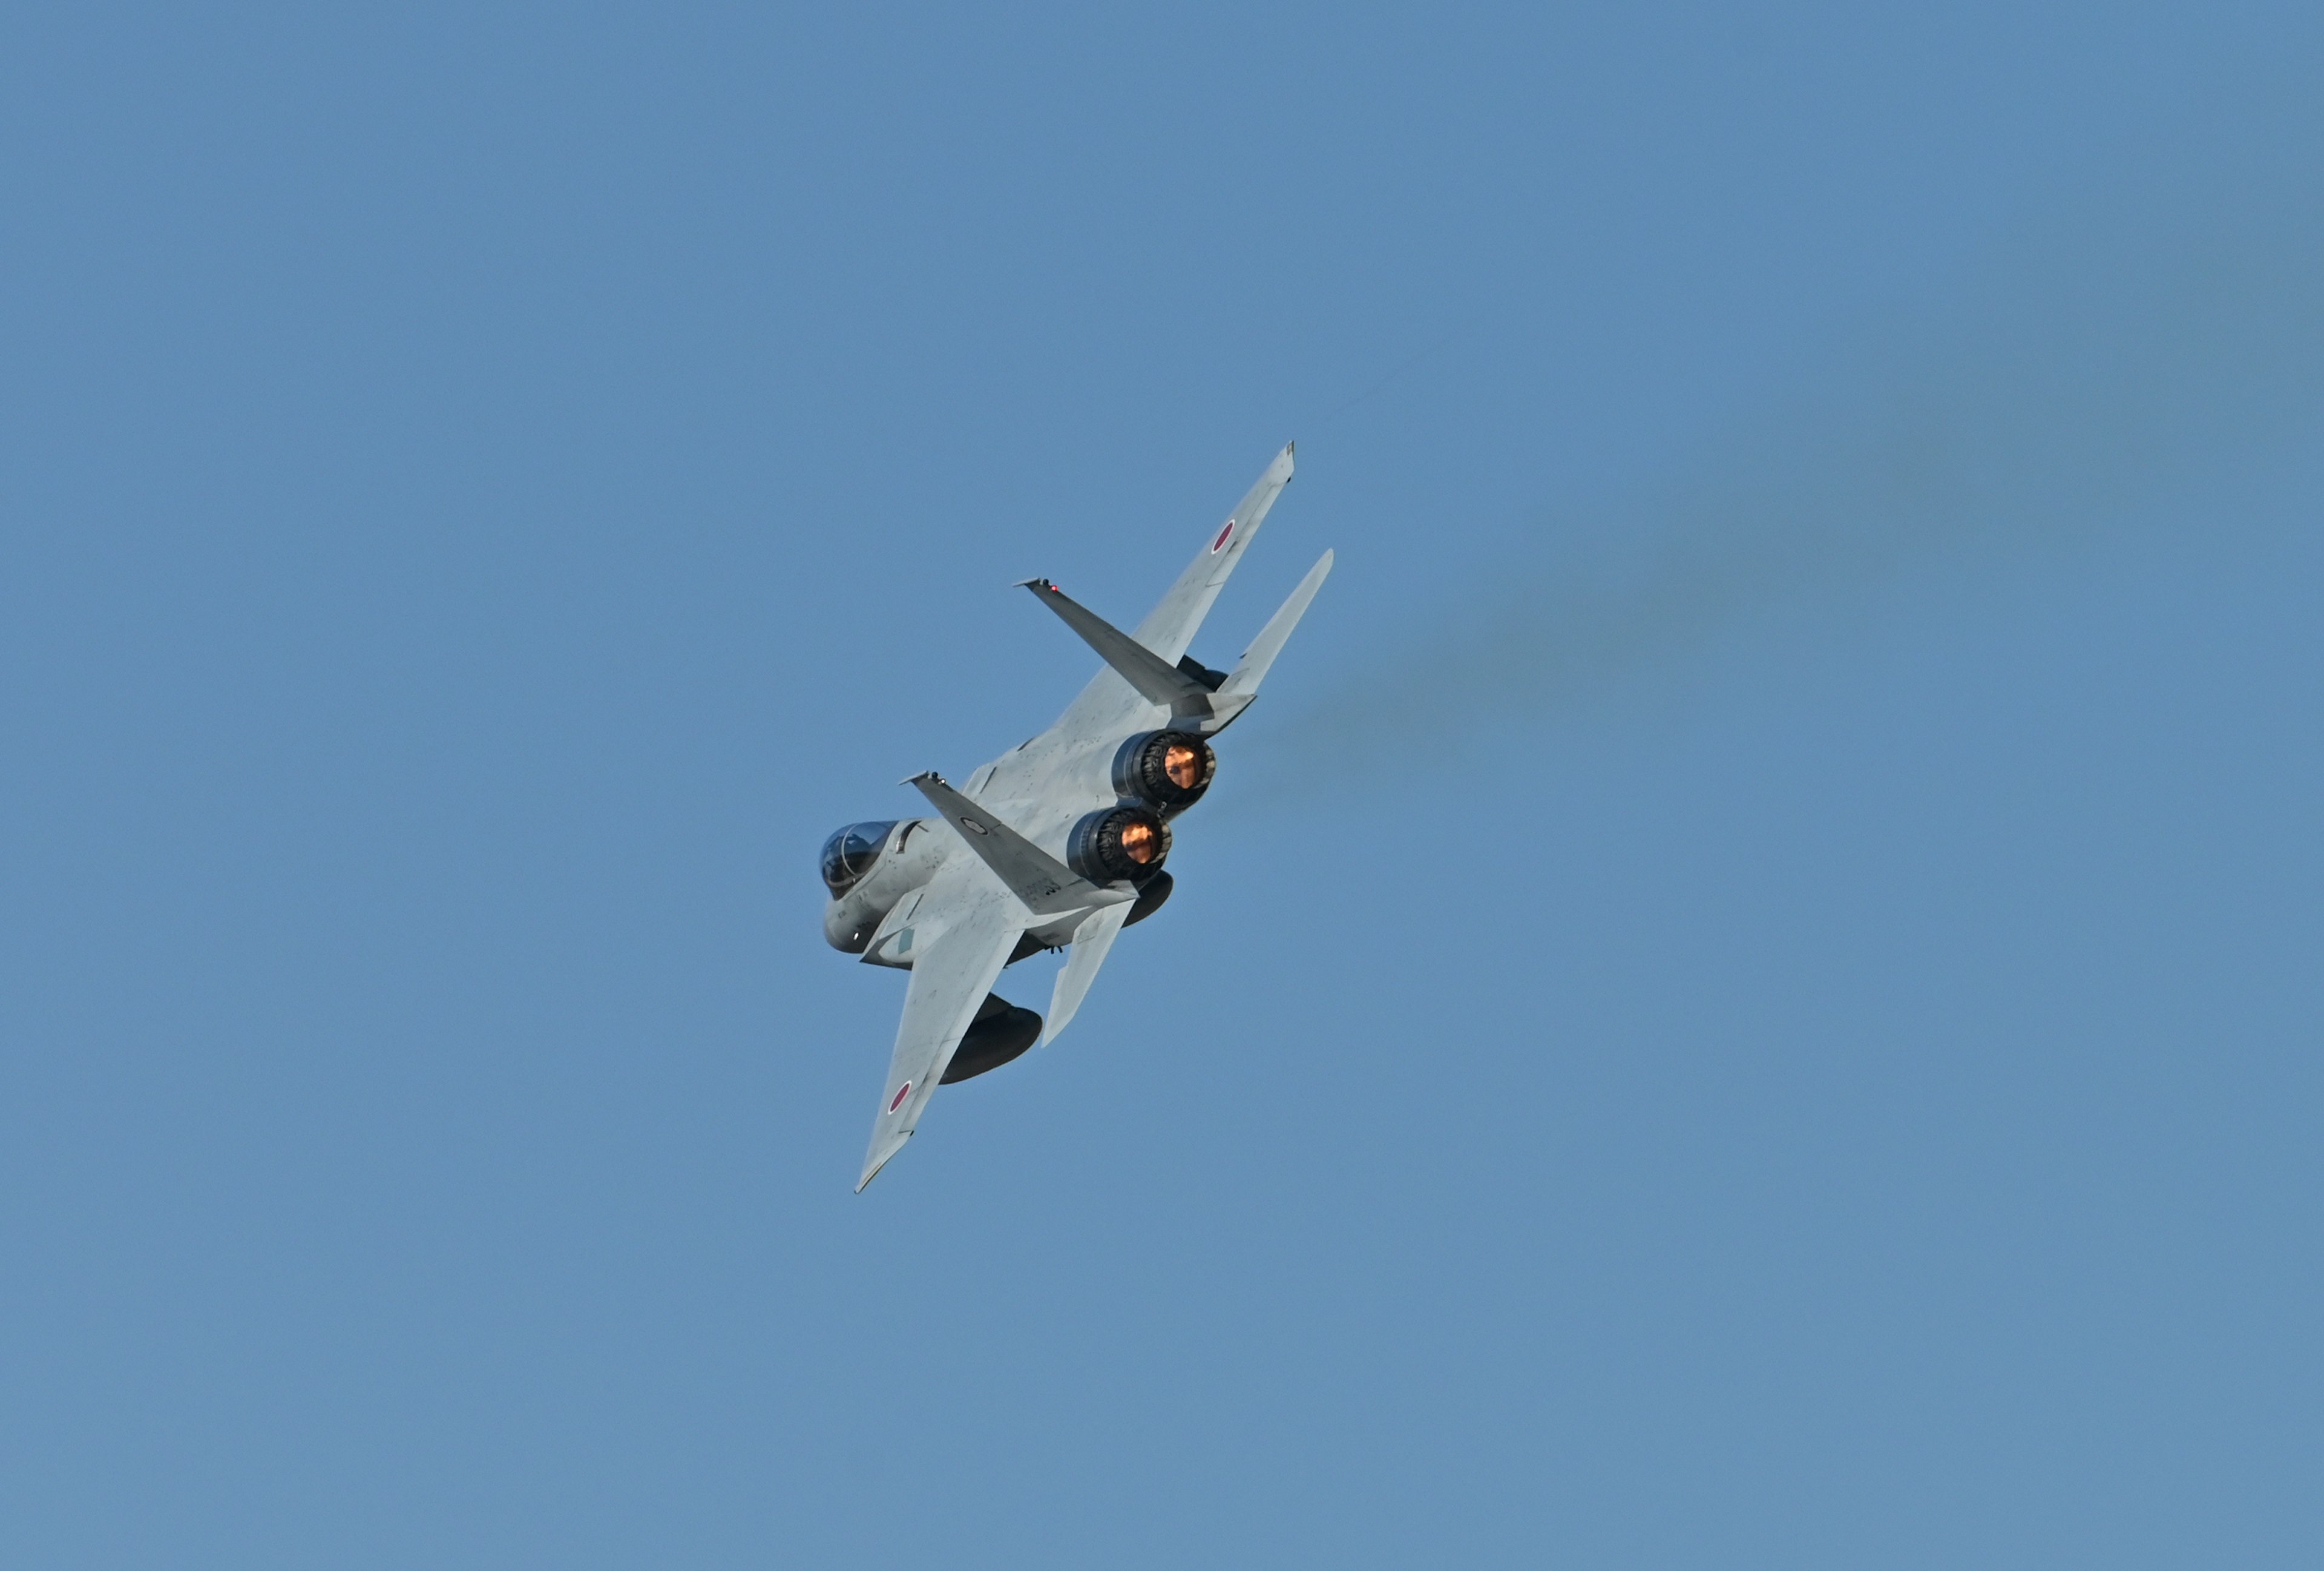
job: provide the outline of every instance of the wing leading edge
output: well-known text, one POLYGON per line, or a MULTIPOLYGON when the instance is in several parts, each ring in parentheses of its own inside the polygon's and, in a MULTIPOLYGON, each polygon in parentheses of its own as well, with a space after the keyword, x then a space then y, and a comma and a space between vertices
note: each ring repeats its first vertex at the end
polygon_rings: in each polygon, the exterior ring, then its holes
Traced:
POLYGON ((909 1138, 951 1058, 1025 928, 1021 914, 1010 901, 996 900, 972 906, 927 945, 912 967, 891 1061, 857 1191, 861 1191, 909 1138))
MULTIPOLYGON (((1221 590, 1294 472, 1294 445, 1286 444, 1225 522, 1207 540, 1194 559, 1131 636, 1169 666, 1184 656, 1221 590)), ((1057 728, 1069 735, 1094 734, 1135 714, 1148 703, 1148 698, 1112 668, 1102 670, 1067 709, 1057 728)))
POLYGON ((1216 597, 1294 473, 1294 444, 1285 445, 1226 521, 1135 632, 1135 639, 1173 664, 1184 655, 1216 597))

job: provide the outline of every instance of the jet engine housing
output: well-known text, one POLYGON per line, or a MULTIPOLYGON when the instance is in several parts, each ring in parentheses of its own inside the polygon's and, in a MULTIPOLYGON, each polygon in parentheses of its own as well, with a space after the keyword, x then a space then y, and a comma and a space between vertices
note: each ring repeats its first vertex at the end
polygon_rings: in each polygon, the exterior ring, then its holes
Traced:
POLYGON ((1161 815, 1145 807, 1127 804, 1089 814, 1074 825, 1068 837, 1067 861, 1073 871, 1098 884, 1126 881, 1139 883, 1159 872, 1169 850, 1171 833, 1161 815))
POLYGON ((1188 732, 1164 730, 1132 735, 1122 744, 1112 762, 1111 782, 1118 795, 1173 813, 1192 805, 1204 794, 1215 775, 1216 753, 1206 739, 1188 732))

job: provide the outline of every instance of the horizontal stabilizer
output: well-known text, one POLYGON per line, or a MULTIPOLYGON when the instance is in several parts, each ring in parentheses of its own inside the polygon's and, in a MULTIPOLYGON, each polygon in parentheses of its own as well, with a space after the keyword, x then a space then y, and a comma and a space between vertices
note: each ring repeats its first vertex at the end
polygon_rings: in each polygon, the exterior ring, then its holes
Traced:
POLYGON ((1019 585, 1029 589, 1098 652, 1105 661, 1148 701, 1192 716, 1208 714, 1210 689, 1196 679, 1079 605, 1047 578, 1035 578, 1019 585))
POLYGON ((1035 916, 1053 916, 1101 906, 1130 903, 1136 897, 1119 890, 1100 887, 1081 877, 1003 822, 991 811, 957 792, 932 771, 905 782, 915 785, 984 863, 1035 916))
POLYGON ((1150 703, 1168 707, 1174 727, 1205 734, 1222 729, 1250 702, 1250 696, 1222 686, 1215 690, 1204 668, 1184 659, 1176 666, 1072 600, 1046 578, 1023 582, 1093 648, 1117 673, 1150 703))

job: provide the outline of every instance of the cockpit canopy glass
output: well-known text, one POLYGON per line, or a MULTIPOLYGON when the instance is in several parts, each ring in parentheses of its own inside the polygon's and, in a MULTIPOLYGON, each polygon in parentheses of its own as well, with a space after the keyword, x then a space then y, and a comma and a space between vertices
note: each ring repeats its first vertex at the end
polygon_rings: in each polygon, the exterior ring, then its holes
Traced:
POLYGON ((835 898, 844 894, 865 875, 879 856, 896 821, 866 822, 849 825, 833 833, 821 848, 820 867, 822 877, 835 898))

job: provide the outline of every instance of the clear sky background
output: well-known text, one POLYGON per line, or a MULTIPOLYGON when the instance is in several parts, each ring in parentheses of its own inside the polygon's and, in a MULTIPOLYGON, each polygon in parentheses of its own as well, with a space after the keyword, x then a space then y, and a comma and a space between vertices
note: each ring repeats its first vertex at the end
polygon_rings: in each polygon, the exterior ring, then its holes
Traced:
MULTIPOLYGON (((26 1566, 2311 1566, 2324 1562, 2324 14, 2314 6, 908 9, 506 7, 14 7, 0 42, 0 1563, 26 1566), (919 811, 904 775, 965 772, 1055 718, 1094 662, 1010 582, 1039 572, 1134 622, 1287 437, 1301 469, 1194 652, 1223 665, 1326 545, 1340 565, 1177 839, 1174 901, 1126 939, 1063 1041, 936 1100, 910 1150, 853 1196, 903 987, 823 946, 814 852, 835 824, 919 811)), ((1045 1008, 1047 959, 1007 973, 1004 994, 1045 1008)))

